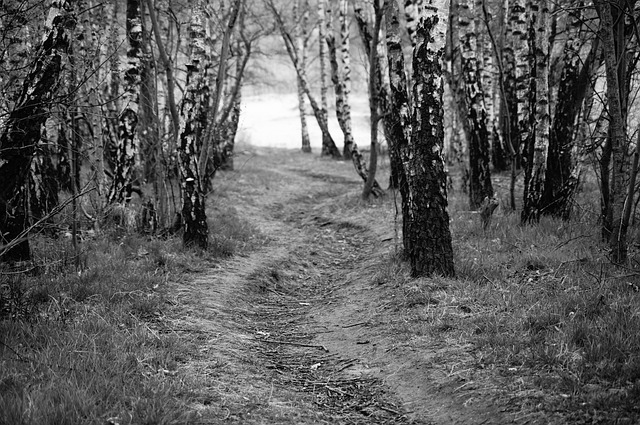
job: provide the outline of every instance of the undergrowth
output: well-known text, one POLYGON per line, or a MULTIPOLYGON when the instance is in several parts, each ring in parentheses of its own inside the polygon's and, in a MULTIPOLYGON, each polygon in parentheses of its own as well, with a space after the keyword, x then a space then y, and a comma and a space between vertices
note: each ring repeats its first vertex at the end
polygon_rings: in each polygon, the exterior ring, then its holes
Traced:
POLYGON ((81 240, 76 251, 68 239, 39 236, 31 240, 33 259, 22 271, 0 269, 0 424, 24 424, 185 423, 194 420, 196 414, 190 404, 201 385, 196 379, 181 373, 180 366, 197 354, 197 348, 189 339, 167 331, 163 324, 180 313, 180 307, 168 290, 169 284, 180 281, 186 273, 205 269, 212 261, 244 252, 264 240, 257 229, 239 217, 234 209, 222 209, 210 213, 211 249, 207 252, 184 251, 179 237, 162 240, 107 227, 100 233, 81 240))

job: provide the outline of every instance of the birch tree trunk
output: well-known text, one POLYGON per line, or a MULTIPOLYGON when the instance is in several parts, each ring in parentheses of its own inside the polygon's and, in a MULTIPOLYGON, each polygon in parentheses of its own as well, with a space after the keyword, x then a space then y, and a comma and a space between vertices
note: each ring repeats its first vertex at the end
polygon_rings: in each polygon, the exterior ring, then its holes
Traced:
POLYGON ((342 109, 340 115, 344 124, 343 132, 345 137, 343 151, 343 156, 347 159, 351 159, 352 155, 352 150, 351 143, 355 144, 353 137, 352 130, 351 107, 349 99, 351 91, 351 65, 350 42, 350 23, 348 17, 348 0, 338 0, 338 14, 340 29, 340 51, 339 60, 342 66, 340 82, 342 87, 343 96, 342 109))
MULTIPOLYGON (((306 70, 308 58, 308 35, 309 13, 309 1, 307 0, 294 0, 294 7, 293 11, 294 19, 296 23, 294 35, 298 52, 300 56, 300 66, 302 73, 306 75, 306 70), (299 4, 302 1, 302 5, 299 4)), ((305 93, 303 89, 300 77, 296 75, 298 100, 301 128, 301 148, 302 152, 307 153, 311 152, 310 138, 306 116, 306 112, 305 93)))
POLYGON ((22 88, 14 107, 5 121, 0 140, 0 200, 0 260, 8 262, 30 260, 30 246, 25 232, 28 227, 28 208, 26 204, 28 194, 27 177, 35 149, 41 137, 42 128, 49 114, 48 110, 59 87, 61 74, 66 63, 72 32, 76 24, 72 1, 52 1, 45 25, 45 34, 34 55, 33 66, 25 78, 22 88), (3 249, 8 243, 13 243, 13 247, 7 250, 3 249))
POLYGON ((190 57, 187 66, 187 84, 181 106, 181 123, 178 144, 178 161, 182 191, 182 204, 181 217, 183 229, 183 242, 186 247, 196 247, 206 250, 208 246, 208 227, 205 208, 206 197, 203 184, 205 170, 199 167, 199 158, 207 125, 207 107, 209 103, 210 91, 207 84, 206 71, 209 65, 209 55, 207 50, 206 37, 205 0, 195 0, 192 5, 189 29, 190 37, 190 57))
POLYGON ((484 97, 477 57, 477 35, 474 14, 479 11, 474 10, 473 0, 460 0, 459 26, 464 29, 461 39, 462 75, 464 86, 464 93, 469 125, 468 138, 469 166, 469 205, 472 210, 478 209, 485 197, 493 197, 490 167, 490 152, 489 133, 487 127, 487 114, 484 102, 484 97))
POLYGON ((527 38, 528 34, 527 19, 527 12, 525 0, 510 0, 509 25, 511 29, 511 35, 510 39, 513 47, 513 61, 515 69, 515 104, 516 112, 513 116, 512 121, 512 133, 515 137, 512 139, 515 149, 519 156, 518 168, 522 165, 523 147, 529 138, 530 116, 529 82, 530 78, 530 62, 528 59, 527 38))
POLYGON ((541 202, 544 189, 544 182, 549 144, 550 123, 549 100, 549 33, 550 25, 548 0, 536 0, 529 3, 531 14, 530 51, 534 62, 532 84, 531 90, 535 98, 534 104, 535 110, 526 150, 527 156, 525 171, 523 208, 521 215, 522 224, 538 222, 541 214, 541 202))
POLYGON ((405 245, 405 253, 411 263, 412 275, 418 276, 436 273, 446 276, 454 276, 453 255, 447 208, 446 177, 442 152, 444 141, 443 110, 444 105, 442 97, 443 88, 442 65, 450 5, 448 0, 433 1, 428 8, 417 2, 406 2, 405 15, 412 17, 409 22, 415 23, 413 59, 413 107, 409 107, 408 96, 399 28, 398 7, 396 1, 390 1, 387 6, 386 16, 389 68, 394 109, 400 125, 398 137, 401 142, 399 149, 405 170, 406 188, 401 192, 403 197, 403 241, 405 245))
MULTIPOLYGON (((318 32, 319 54, 320 80, 320 111, 324 116, 324 120, 328 120, 328 97, 327 99, 328 89, 327 83, 328 77, 327 66, 328 58, 326 44, 326 0, 318 0, 317 8, 318 18, 318 32)), ((325 141, 323 137, 323 148, 325 141)))
POLYGON ((127 0, 127 37, 129 44, 127 55, 128 68, 124 76, 124 92, 122 96, 122 103, 123 107, 118 119, 118 130, 113 175, 113 180, 108 197, 108 203, 120 203, 130 200, 132 182, 135 168, 138 161, 137 157, 140 150, 140 141, 138 130, 141 77, 144 72, 142 56, 143 34, 144 30, 142 20, 140 0, 127 0))

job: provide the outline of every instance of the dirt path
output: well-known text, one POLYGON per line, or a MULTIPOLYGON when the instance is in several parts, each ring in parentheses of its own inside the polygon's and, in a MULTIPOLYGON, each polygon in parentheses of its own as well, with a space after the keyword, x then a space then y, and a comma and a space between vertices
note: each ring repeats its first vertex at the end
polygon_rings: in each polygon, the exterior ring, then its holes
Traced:
POLYGON ((359 199, 360 183, 347 165, 293 152, 261 149, 243 153, 236 161, 237 170, 218 179, 218 201, 235 206, 238 214, 258 228, 269 240, 246 256, 224 261, 177 290, 178 301, 192 306, 188 316, 171 326, 189 333, 201 347, 201 355, 186 364, 192 379, 205 379, 210 390, 197 405, 202 423, 229 421, 239 423, 347 423, 351 424, 396 423, 510 423, 514 418, 505 414, 507 400, 497 384, 484 378, 470 347, 461 339, 444 333, 441 337, 411 336, 402 330, 404 318, 398 311, 391 274, 379 266, 380 260, 394 254, 394 210, 389 200, 363 204, 359 199))

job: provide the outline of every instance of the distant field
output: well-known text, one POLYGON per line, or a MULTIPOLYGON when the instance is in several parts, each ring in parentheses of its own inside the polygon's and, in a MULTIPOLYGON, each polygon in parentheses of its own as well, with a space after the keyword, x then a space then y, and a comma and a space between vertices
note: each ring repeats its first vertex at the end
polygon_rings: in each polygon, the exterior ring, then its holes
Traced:
MULTIPOLYGON (((285 94, 262 94, 243 97, 239 136, 242 142, 261 147, 296 148, 301 147, 300 124, 297 95, 293 93, 285 94)), ((368 148, 370 143, 368 102, 366 94, 354 94, 351 101, 354 137, 360 148, 368 148)), ((321 133, 310 107, 307 103, 307 119, 313 152, 319 153, 321 148, 321 133)), ((330 97, 329 113, 330 117, 330 130, 336 144, 341 150, 343 145, 343 135, 336 119, 333 98, 330 97)))

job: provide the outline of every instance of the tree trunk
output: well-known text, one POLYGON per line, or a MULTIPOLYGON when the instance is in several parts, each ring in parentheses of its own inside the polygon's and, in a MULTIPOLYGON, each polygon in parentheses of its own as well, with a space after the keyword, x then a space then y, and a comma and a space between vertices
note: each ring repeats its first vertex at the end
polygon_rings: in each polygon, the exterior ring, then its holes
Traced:
POLYGON ((607 83, 607 100, 609 115, 609 134, 611 150, 612 167, 612 175, 607 215, 611 228, 611 232, 609 241, 611 252, 611 261, 615 264, 623 264, 627 262, 627 229, 622 220, 625 201, 625 186, 628 169, 628 158, 626 150, 626 129, 623 111, 623 103, 622 99, 626 99, 626 94, 621 89, 626 78, 621 79, 618 71, 620 67, 626 74, 626 66, 624 59, 626 52, 625 44, 617 42, 618 36, 624 35, 624 19, 620 19, 619 13, 623 13, 626 5, 626 1, 620 0, 621 10, 616 12, 617 18, 622 24, 614 24, 610 2, 603 0, 596 0, 595 4, 601 21, 601 36, 605 58, 605 63, 607 83))
POLYGON ((409 213, 409 230, 411 241, 410 259, 413 276, 430 275, 434 273, 446 276, 454 276, 453 254, 447 207, 446 176, 443 155, 444 135, 443 116, 444 112, 443 91, 443 59, 449 12, 449 2, 445 0, 432 2, 429 8, 412 5, 406 5, 405 13, 416 16, 417 27, 413 55, 413 110, 411 122, 411 137, 406 168, 410 196, 407 200, 409 213))
POLYGON ((409 101, 399 27, 398 8, 396 1, 388 2, 386 12, 387 43, 389 55, 389 73, 391 84, 392 112, 397 124, 394 129, 405 171, 403 178, 407 180, 401 183, 403 218, 403 241, 406 255, 411 263, 412 275, 417 276, 435 274, 454 276, 453 255, 447 209, 446 178, 442 153, 444 135, 442 90, 443 86, 441 59, 444 55, 445 36, 449 11, 448 2, 444 0, 430 5, 428 9, 409 1, 405 5, 405 15, 411 18, 407 21, 415 24, 413 33, 415 45, 413 56, 413 68, 414 82, 411 108, 409 101))
POLYGON ((76 23, 71 1, 53 1, 51 5, 45 26, 45 34, 41 43, 34 55, 34 65, 25 78, 22 88, 14 107, 7 118, 0 139, 0 182, 0 247, 23 237, 23 239, 6 252, 0 248, 0 261, 25 261, 30 259, 30 249, 27 237, 24 233, 28 227, 27 192, 27 177, 35 149, 41 137, 41 131, 48 115, 48 110, 58 89, 62 69, 70 46, 71 34, 76 23))
POLYGON ((209 186, 209 177, 205 171, 209 162, 210 151, 214 150, 214 141, 212 136, 218 126, 219 113, 220 105, 224 96, 224 85, 226 80, 227 70, 227 61, 229 56, 231 37, 239 15, 242 4, 242 0, 235 0, 231 6, 228 19, 225 26, 224 31, 220 55, 218 59, 219 64, 216 79, 216 88, 210 109, 208 105, 204 108, 209 108, 210 112, 208 120, 215 125, 209 127, 209 132, 205 132, 202 141, 202 145, 198 160, 198 166, 201 171, 202 187, 205 188, 209 186))
POLYGON ((338 13, 340 28, 340 38, 341 42, 339 58, 342 65, 342 71, 340 81, 342 86, 343 98, 342 112, 337 115, 343 116, 344 127, 343 131, 345 137, 343 151, 343 156, 347 159, 351 159, 352 153, 352 148, 348 143, 354 143, 352 132, 351 107, 349 100, 351 89, 351 66, 350 43, 350 23, 348 17, 348 0, 338 0, 338 13))
MULTIPOLYGON (((327 64, 328 60, 327 53, 327 49, 325 44, 326 36, 326 0, 318 0, 317 6, 318 20, 318 32, 319 54, 320 80, 320 110, 324 120, 328 120, 328 87, 327 83, 328 79, 327 64)), ((325 139, 323 134, 323 152, 324 148, 325 139)))
POLYGON ((398 7, 395 1, 385 3, 385 17, 386 39, 388 58, 388 68, 390 84, 390 97, 388 122, 393 123, 388 134, 393 143, 397 157, 397 163, 402 171, 398 174, 399 182, 399 188, 402 200, 403 230, 403 245, 406 258, 412 258, 413 251, 410 222, 411 212, 409 208, 411 194, 408 183, 409 177, 405 169, 409 154, 408 148, 411 137, 411 118, 412 112, 409 97, 407 78, 405 71, 404 56, 402 44, 402 36, 400 31, 399 12, 398 7))
MULTIPOLYGON (((386 42, 384 43, 378 43, 378 59, 375 70, 377 91, 378 95, 379 115, 383 125, 385 137, 389 146, 390 168, 390 178, 389 184, 390 188, 400 189, 400 180, 403 180, 402 174, 404 173, 398 149, 399 141, 395 139, 397 121, 393 121, 393 111, 391 97, 391 90, 389 78, 388 61, 387 53, 385 50, 386 42)), ((354 5, 354 13, 368 61, 370 61, 372 36, 367 19, 364 14, 362 1, 356 1, 354 5)))
POLYGON ((120 203, 130 200, 132 183, 140 149, 140 141, 138 132, 139 110, 141 79, 144 69, 142 58, 143 34, 144 29, 142 20, 140 0, 127 0, 127 38, 129 42, 129 48, 127 52, 128 69, 125 73, 124 84, 124 92, 122 99, 123 109, 120 113, 118 120, 118 129, 113 179, 108 198, 109 203, 120 203))
POLYGON ((377 91, 378 87, 375 69, 378 63, 378 50, 379 38, 384 9, 380 2, 384 0, 374 0, 374 26, 372 38, 372 47, 376 45, 376 49, 372 48, 369 57, 369 98, 370 120, 370 131, 371 137, 369 174, 364 186, 362 194, 362 199, 367 200, 372 192, 376 182, 375 179, 377 168, 378 144, 378 95, 377 91))
MULTIPOLYGON (((295 0, 293 12, 296 24, 295 29, 295 35, 296 47, 300 57, 300 66, 302 73, 306 75, 306 71, 308 54, 308 37, 309 9, 309 4, 308 0, 295 0), (301 19, 298 24, 298 20, 300 19, 299 14, 301 15, 301 19), (300 8, 300 1, 302 1, 302 5, 300 8)), ((298 100, 301 128, 301 148, 302 152, 307 153, 311 152, 310 138, 308 130, 308 126, 306 116, 306 112, 305 93, 302 87, 300 77, 296 76, 298 100)))
POLYGON ((549 10, 547 0, 537 0, 530 3, 532 32, 530 30, 530 51, 534 64, 532 68, 534 73, 531 91, 535 97, 534 108, 534 116, 529 134, 525 172, 523 209, 521 215, 522 224, 538 222, 541 214, 541 200, 544 189, 544 183, 549 143, 550 120, 549 105, 549 10))
POLYGON ((468 142, 470 179, 469 184, 469 205, 472 210, 479 208, 485 198, 494 196, 491 178, 489 152, 490 154, 489 133, 487 127, 487 115, 484 103, 484 96, 481 84, 476 50, 477 46, 473 2, 472 0, 462 0, 460 4, 461 8, 458 19, 460 27, 466 28, 461 38, 462 76, 464 87, 465 102, 467 107, 469 127, 468 142))
POLYGON ((178 161, 182 191, 182 206, 181 217, 183 229, 183 242, 186 247, 197 247, 206 250, 208 246, 208 226, 205 208, 206 197, 203 186, 205 169, 201 169, 198 159, 203 147, 202 141, 207 125, 207 108, 209 101, 209 88, 207 84, 206 72, 209 62, 209 56, 206 48, 205 0, 197 0, 192 4, 190 27, 190 58, 187 67, 187 84, 181 107, 181 124, 178 143, 178 161))
MULTIPOLYGON (((158 150, 156 146, 160 143, 159 124, 159 120, 155 113, 156 109, 156 89, 155 84, 156 78, 156 72, 152 55, 150 49, 150 41, 149 32, 145 30, 142 35, 141 48, 141 75, 140 98, 139 130, 140 144, 140 161, 142 165, 142 181, 152 183, 154 187, 157 186, 156 181, 156 163, 161 160, 157 155, 158 150)), ((140 0, 141 19, 142 27, 146 29, 145 16, 145 0, 140 0)))

